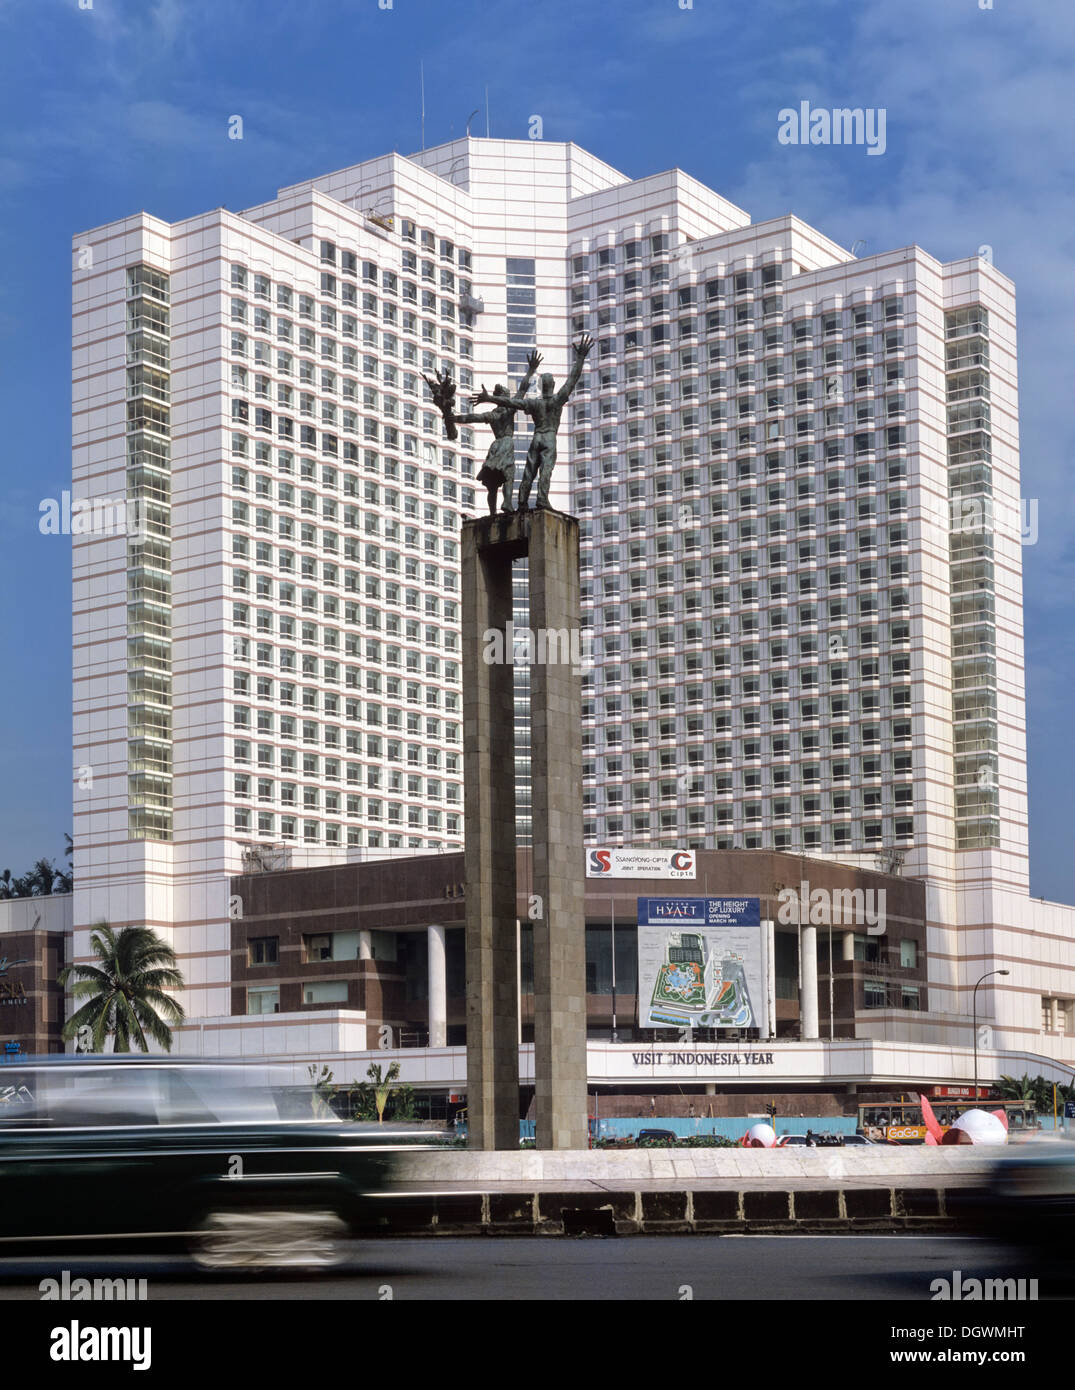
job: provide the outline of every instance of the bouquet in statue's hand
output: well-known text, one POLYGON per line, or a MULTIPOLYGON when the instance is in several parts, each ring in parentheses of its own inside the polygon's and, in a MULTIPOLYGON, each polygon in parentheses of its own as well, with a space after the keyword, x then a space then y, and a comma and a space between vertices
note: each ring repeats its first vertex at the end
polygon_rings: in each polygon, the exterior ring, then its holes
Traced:
POLYGON ((432 380, 423 374, 423 378, 429 387, 433 402, 441 412, 447 436, 450 441, 457 440, 457 433, 454 413, 455 407, 456 386, 449 372, 446 368, 443 372, 437 372, 432 380))

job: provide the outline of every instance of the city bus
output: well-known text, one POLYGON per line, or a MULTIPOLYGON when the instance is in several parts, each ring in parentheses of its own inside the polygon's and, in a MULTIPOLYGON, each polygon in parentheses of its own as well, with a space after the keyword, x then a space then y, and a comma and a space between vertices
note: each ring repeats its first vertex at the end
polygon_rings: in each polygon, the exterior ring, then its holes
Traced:
MULTIPOLYGON (((905 1144, 925 1143, 926 1132, 920 1103, 911 1100, 869 1102, 858 1106, 858 1126, 866 1136, 877 1141, 905 1144)), ((981 1099, 956 1099, 928 1097, 938 1123, 946 1131, 962 1113, 972 1109, 991 1111, 1001 1109, 1007 1114, 1009 1133, 1037 1128, 1036 1110, 1031 1103, 981 1099)))

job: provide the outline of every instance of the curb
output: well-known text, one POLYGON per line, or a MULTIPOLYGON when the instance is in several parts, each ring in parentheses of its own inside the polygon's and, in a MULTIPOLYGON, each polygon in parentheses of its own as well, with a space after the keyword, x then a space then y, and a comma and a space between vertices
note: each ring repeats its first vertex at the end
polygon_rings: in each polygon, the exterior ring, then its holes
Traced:
POLYGON ((823 1190, 677 1190, 653 1191, 617 1190, 457 1193, 402 1195, 374 1200, 364 1235, 526 1236, 701 1234, 816 1234, 831 1232, 949 1231, 958 1226, 948 1209, 944 1187, 879 1187, 823 1190))

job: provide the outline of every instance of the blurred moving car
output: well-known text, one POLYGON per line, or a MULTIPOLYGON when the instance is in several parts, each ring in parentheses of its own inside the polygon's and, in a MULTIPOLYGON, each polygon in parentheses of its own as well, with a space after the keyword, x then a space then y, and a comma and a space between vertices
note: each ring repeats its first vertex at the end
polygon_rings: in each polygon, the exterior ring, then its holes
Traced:
POLYGON ((36 1059, 3 1069, 6 1098, 0 1100, 0 1254, 52 1244, 136 1242, 157 1247, 181 1242, 204 1268, 333 1265, 344 1257, 343 1241, 369 1219, 373 1200, 390 1176, 393 1153, 405 1147, 436 1147, 448 1137, 415 1124, 346 1123, 333 1116, 308 1087, 293 1087, 285 1068, 146 1057, 95 1056, 36 1059))
POLYGON ((1041 1139, 1022 1144, 994 1163, 983 1187, 950 1194, 948 1207, 965 1228, 1016 1247, 1039 1258, 1063 1260, 1070 1272, 1070 1251, 1075 1232, 1075 1141, 1041 1139))

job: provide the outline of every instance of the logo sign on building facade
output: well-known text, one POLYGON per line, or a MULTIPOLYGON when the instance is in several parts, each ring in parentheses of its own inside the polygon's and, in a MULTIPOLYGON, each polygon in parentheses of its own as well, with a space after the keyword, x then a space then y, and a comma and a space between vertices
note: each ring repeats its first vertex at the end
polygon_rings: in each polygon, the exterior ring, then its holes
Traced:
POLYGON ((671 879, 694 879, 696 875, 696 855, 691 850, 645 850, 619 847, 601 848, 586 851, 586 878, 671 879))
POLYGON ((27 1005, 29 1001, 21 979, 12 979, 9 974, 9 968, 30 963, 27 958, 21 958, 12 962, 8 957, 1 957, 0 962, 0 1006, 7 1005, 27 1005))
POLYGON ((640 1027, 717 1028, 756 1028, 768 1034, 766 933, 761 924, 759 898, 638 898, 638 977, 639 1023, 640 1027))

